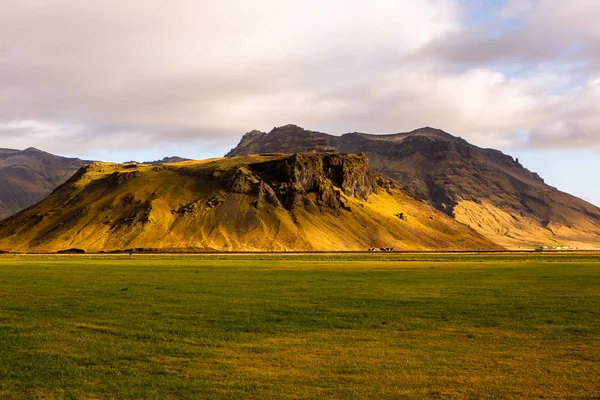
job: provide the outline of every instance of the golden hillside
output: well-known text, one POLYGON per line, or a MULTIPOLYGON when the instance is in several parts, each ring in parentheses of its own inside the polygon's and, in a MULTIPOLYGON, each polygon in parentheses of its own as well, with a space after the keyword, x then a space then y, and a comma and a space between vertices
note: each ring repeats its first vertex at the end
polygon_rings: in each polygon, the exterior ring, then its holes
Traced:
POLYGON ((46 199, 36 205, 0 222, 0 250, 50 252, 70 248, 79 248, 89 251, 109 251, 135 248, 160 249, 170 251, 204 250, 245 251, 340 250, 364 250, 370 247, 393 247, 397 249, 498 249, 498 246, 469 228, 400 189, 373 172, 364 155, 320 154, 295 154, 288 155, 250 156, 156 165, 94 163, 82 168, 67 182, 58 188, 46 199))

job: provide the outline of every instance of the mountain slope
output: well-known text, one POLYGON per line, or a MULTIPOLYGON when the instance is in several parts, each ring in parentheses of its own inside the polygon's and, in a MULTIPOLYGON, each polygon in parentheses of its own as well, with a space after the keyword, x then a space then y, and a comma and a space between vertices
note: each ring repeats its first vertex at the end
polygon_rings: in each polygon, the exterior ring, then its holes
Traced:
POLYGON ((73 158, 68 158, 57 156, 32 148, 21 151, 8 149, 0 149, 0 220, 26 208, 38 202, 47 196, 51 191, 71 177, 80 167, 89 162, 73 158))
POLYGON ((496 150, 480 148, 440 130, 431 128, 425 128, 406 133, 383 135, 353 133, 337 136, 308 131, 293 125, 286 125, 265 133, 254 131, 245 135, 238 146, 226 156, 268 153, 292 153, 300 150, 304 151, 353 153, 364 152, 368 157, 375 170, 393 179, 418 197, 427 201, 438 209, 468 225, 495 242, 511 248, 564 244, 586 248, 600 248, 600 208, 560 191, 548 185, 536 174, 524 168, 517 160, 496 150))
POLYGON ((400 249, 495 249, 499 247, 467 227, 396 187, 375 173, 363 155, 311 154, 252 156, 157 165, 95 163, 85 166, 41 203, 0 222, 0 249, 14 251, 54 251, 70 248, 82 248, 88 251, 104 251, 143 247, 169 250, 363 250, 369 247, 394 247, 400 249))

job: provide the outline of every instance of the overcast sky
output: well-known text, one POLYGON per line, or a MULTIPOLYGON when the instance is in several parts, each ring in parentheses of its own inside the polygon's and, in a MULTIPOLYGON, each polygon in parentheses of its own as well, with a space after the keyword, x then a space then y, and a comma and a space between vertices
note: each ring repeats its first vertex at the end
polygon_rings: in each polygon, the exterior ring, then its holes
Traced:
POLYGON ((407 131, 424 126, 438 127, 481 146, 497 148, 520 157, 522 163, 554 185, 600 205, 600 189, 588 183, 600 170, 600 23, 600 0, 369 0, 170 0, 1 0, 0 5, 0 147, 17 148, 35 147, 57 154, 116 161, 154 159, 173 154, 198 158, 220 156, 236 144, 243 133, 253 129, 266 131, 291 122, 309 129, 338 134, 354 131, 385 133, 407 131))

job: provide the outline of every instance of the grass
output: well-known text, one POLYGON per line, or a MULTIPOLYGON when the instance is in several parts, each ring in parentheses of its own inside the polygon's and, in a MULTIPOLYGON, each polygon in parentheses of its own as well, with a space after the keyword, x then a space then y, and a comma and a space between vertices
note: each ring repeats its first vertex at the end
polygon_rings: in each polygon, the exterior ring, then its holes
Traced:
POLYGON ((448 397, 505 398, 597 398, 600 391, 600 257, 593 255, 387 255, 199 256, 126 256, 0 257, 0 398, 276 398, 444 398, 448 397))

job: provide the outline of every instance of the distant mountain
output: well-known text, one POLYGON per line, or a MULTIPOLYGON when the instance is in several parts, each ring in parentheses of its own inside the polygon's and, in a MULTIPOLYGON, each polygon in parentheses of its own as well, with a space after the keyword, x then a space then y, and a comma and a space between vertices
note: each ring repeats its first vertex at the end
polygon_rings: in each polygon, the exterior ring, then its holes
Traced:
POLYGON ((90 162, 74 158, 68 158, 57 156, 32 148, 24 150, 0 149, 0 219, 5 218, 30 206, 40 201, 50 194, 57 186, 63 183, 68 179, 83 165, 90 162))
POLYGON ((159 164, 176 163, 186 161, 190 161, 190 159, 184 158, 177 156, 171 156, 169 157, 164 157, 163 159, 155 161, 144 162, 143 164, 150 164, 152 165, 159 164))
POLYGON ((226 156, 231 157, 253 154, 274 153, 317 152, 366 153, 375 170, 393 179, 418 197, 425 200, 440 210, 466 224, 497 243, 512 248, 559 244, 591 248, 600 248, 600 208, 545 184, 542 178, 522 166, 517 160, 496 150, 480 148, 438 129, 424 128, 405 133, 382 135, 351 133, 335 136, 324 133, 309 131, 294 125, 287 125, 273 129, 270 133, 255 131, 245 134, 236 148, 232 149, 226 156))
POLYGON ((497 249, 501 248, 469 228, 409 194, 374 172, 364 155, 316 154, 252 156, 156 165, 95 163, 82 167, 73 177, 40 203, 0 222, 0 249, 6 251, 55 251, 80 248, 89 251, 104 251, 149 248, 167 251, 208 250, 284 251, 289 250, 364 250, 370 247, 394 247, 398 249, 497 249))
POLYGON ((168 157, 165 157, 160 160, 150 161, 140 162, 132 160, 132 161, 125 162, 124 164, 143 164, 152 165, 161 164, 174 163, 186 161, 189 161, 190 159, 180 157, 176 156, 172 156, 168 157))

